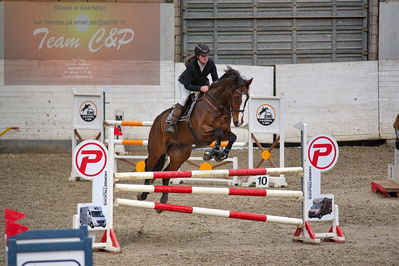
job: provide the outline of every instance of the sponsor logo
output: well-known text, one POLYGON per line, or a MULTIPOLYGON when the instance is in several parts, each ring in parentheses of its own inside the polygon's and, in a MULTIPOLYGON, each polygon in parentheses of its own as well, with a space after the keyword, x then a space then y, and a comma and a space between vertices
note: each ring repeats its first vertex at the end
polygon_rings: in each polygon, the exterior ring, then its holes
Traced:
POLYGON ((264 104, 260 106, 259 106, 256 111, 256 118, 259 123, 264 126, 268 126, 272 124, 275 121, 276 117, 276 112, 273 106, 272 106, 268 104, 264 104))
POLYGON ((95 103, 91 101, 85 101, 80 105, 79 112, 81 117, 84 121, 88 122, 92 122, 97 117, 98 113, 97 107, 95 103))

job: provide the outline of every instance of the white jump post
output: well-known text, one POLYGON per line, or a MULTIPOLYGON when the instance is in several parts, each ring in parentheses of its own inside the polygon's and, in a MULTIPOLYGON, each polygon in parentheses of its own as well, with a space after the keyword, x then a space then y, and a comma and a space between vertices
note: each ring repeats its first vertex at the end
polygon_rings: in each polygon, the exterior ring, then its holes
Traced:
MULTIPOLYGON (((384 180, 376 180, 371 182, 371 190, 374 192, 380 193, 383 197, 399 197, 399 151, 396 146, 394 149, 394 154, 393 163, 388 163, 388 178, 384 180)), ((397 140, 395 141, 399 141, 399 129, 395 128, 395 132, 397 136, 397 140)), ((398 113, 397 121, 399 122, 399 115, 398 113)))
POLYGON ((87 140, 82 142, 74 149, 73 156, 74 167, 76 172, 82 177, 87 177, 92 179, 92 201, 89 203, 77 203, 77 213, 73 218, 73 227, 78 228, 81 226, 88 226, 89 233, 92 238, 92 245, 94 249, 100 249, 111 252, 116 253, 120 252, 120 247, 113 229, 113 173, 114 165, 110 155, 114 152, 111 146, 109 152, 102 142, 95 140, 87 140), (96 232, 103 232, 101 240, 96 242, 96 232))
POLYGON ((393 163, 388 163, 388 180, 390 180, 398 184, 399 184, 399 151, 396 147, 394 150, 394 159, 393 163))
MULTIPOLYGON (((103 124, 104 118, 104 92, 100 91, 95 93, 83 93, 79 92, 75 89, 72 89, 73 99, 73 109, 72 122, 73 126, 72 137, 72 151, 76 148, 78 141, 81 142, 84 140, 79 132, 80 131, 94 131, 97 135, 97 139, 103 142, 104 138, 104 128, 103 124)), ((70 181, 75 181, 80 175, 74 169, 73 165, 74 163, 72 157, 72 167, 71 174, 69 178, 70 181)))
POLYGON ((294 234, 293 240, 308 243, 319 243, 321 238, 329 241, 339 243, 343 243, 345 238, 339 224, 339 211, 338 206, 334 202, 334 195, 330 194, 327 195, 321 194, 321 172, 330 170, 334 166, 338 159, 339 155, 339 150, 337 142, 331 136, 325 135, 319 135, 312 138, 308 144, 307 137, 307 127, 306 123, 299 123, 294 126, 301 131, 301 159, 304 170, 304 176, 302 182, 302 190, 304 193, 304 197, 302 205, 302 218, 304 222, 304 226, 298 228, 294 234), (331 227, 327 233, 314 233, 310 225, 309 221, 332 221, 331 227), (323 199, 323 207, 324 205, 324 200, 329 199, 328 203, 331 206, 330 213, 326 213, 322 216, 317 218, 315 215, 315 203, 320 204, 320 199, 323 199))
MULTIPOLYGON (((249 111, 248 122, 248 168, 254 168, 254 147, 253 149, 254 141, 252 138, 252 134, 277 134, 280 136, 279 147, 280 154, 279 163, 279 167, 283 169, 285 160, 284 156, 285 140, 285 133, 283 121, 283 108, 282 99, 279 97, 261 97, 255 96, 250 99, 248 107, 249 111)), ((268 176, 268 185, 269 183, 276 187, 286 187, 287 185, 284 175, 277 176, 268 176)), ((253 177, 248 179, 248 185, 256 182, 255 177, 253 177)))

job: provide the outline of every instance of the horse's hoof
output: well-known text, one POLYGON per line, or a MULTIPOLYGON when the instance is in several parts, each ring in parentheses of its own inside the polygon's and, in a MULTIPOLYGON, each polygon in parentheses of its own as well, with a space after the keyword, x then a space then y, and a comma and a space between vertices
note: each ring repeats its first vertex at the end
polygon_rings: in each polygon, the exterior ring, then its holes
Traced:
POLYGON ((215 161, 219 162, 224 160, 227 159, 228 155, 226 154, 221 153, 221 154, 218 155, 220 156, 216 156, 214 157, 215 161))
POLYGON ((212 156, 210 152, 208 151, 204 153, 203 158, 204 161, 208 161, 212 159, 212 156))
POLYGON ((219 157, 215 156, 213 157, 216 162, 220 162, 224 160, 219 157))
MULTIPOLYGON (((166 199, 162 197, 161 196, 160 203, 165 204, 166 204, 168 200, 166 197, 166 199)), ((162 214, 163 210, 156 209, 156 212, 160 214, 161 212, 162 214)))
POLYGON ((160 202, 161 203, 166 204, 168 201, 168 197, 164 198, 165 197, 161 197, 160 202))
POLYGON ((147 194, 142 193, 138 193, 137 196, 137 200, 138 200, 142 201, 147 199, 147 194))

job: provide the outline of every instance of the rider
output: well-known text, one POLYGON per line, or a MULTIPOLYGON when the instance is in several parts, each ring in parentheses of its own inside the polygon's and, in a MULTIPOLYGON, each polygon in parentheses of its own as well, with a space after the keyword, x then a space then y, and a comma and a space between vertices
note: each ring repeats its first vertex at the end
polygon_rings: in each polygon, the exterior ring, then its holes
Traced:
POLYGON ((194 54, 188 58, 185 62, 186 69, 179 77, 178 82, 180 93, 180 98, 179 102, 174 105, 172 112, 172 116, 166 130, 167 134, 174 135, 176 131, 176 124, 181 115, 185 103, 188 97, 191 93, 196 91, 207 92, 210 84, 207 77, 210 73, 214 83, 217 79, 218 81, 218 76, 215 64, 213 60, 209 58, 209 47, 204 44, 200 43, 195 46, 194 50, 194 54))

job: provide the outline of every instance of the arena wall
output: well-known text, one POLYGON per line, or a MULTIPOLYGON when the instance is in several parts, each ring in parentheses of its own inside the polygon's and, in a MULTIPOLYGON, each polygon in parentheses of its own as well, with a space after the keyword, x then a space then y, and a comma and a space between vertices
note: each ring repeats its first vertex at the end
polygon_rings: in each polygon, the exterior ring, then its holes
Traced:
MULTIPOLYGON (((399 73, 399 60, 379 61, 284 65, 273 67, 243 66, 231 66, 241 71, 246 78, 254 77, 251 95, 282 95, 284 99, 286 138, 286 142, 298 141, 299 137, 293 127, 296 122, 303 121, 309 124, 309 135, 324 132, 333 136, 339 141, 394 139, 392 123, 399 110, 399 97, 397 84, 399 73), (276 81, 274 86, 274 76, 276 81)), ((114 119, 116 113, 123 113, 125 120, 153 120, 156 115, 176 102, 179 94, 177 90, 176 81, 183 68, 183 64, 170 61, 162 61, 161 86, 33 86, 0 86, 0 129, 14 126, 19 127, 20 131, 11 131, 0 138, 0 151, 10 150, 9 146, 20 149, 25 146, 33 149, 35 142, 39 146, 48 145, 58 147, 63 143, 68 146, 72 135, 72 90, 93 92, 102 89, 106 91, 106 119, 114 119)), ((148 133, 148 128, 131 129, 125 132, 126 138, 145 139, 148 133)), ((246 141, 246 129, 234 129, 241 141, 246 141)), ((84 138, 94 138, 98 132, 82 132, 84 138)), ((226 65, 218 65, 218 71, 221 76, 226 65)), ((267 142, 271 140, 270 136, 263 136, 260 141, 267 142)), ((5 72, 1 71, 2 78, 5 72)))
POLYGON ((380 139, 391 139, 395 138, 395 134, 393 130, 393 123, 396 117, 399 112, 399 60, 383 60, 379 62, 379 123, 380 139))
POLYGON ((379 138, 378 117, 378 61, 365 61, 361 62, 326 63, 318 64, 302 64, 276 65, 276 93, 284 95, 285 101, 286 116, 285 123, 287 139, 296 141, 300 138, 293 126, 299 121, 306 122, 309 126, 309 134, 313 135, 323 132, 331 135, 339 141, 371 140, 379 138))

